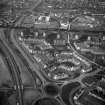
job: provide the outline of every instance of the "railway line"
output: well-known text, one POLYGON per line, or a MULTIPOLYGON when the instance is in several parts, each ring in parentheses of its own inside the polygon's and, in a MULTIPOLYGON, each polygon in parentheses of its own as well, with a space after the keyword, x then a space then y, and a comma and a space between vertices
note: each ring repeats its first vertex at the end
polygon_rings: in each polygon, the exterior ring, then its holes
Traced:
POLYGON ((86 32, 90 33, 88 32, 92 33, 96 33, 105 32, 105 31, 104 27, 103 29, 67 29, 53 28, 42 28, 30 27, 31 28, 20 26, 13 26, 9 25, 5 26, 6 25, 0 25, 0 28, 7 29, 16 29, 14 30, 18 29, 17 30, 21 29, 19 30, 26 29, 28 30, 33 29, 37 31, 39 30, 43 30, 47 31, 45 30, 52 31, 61 31, 74 32, 86 32))
POLYGON ((0 40, 0 45, 3 50, 6 54, 6 56, 9 56, 6 58, 8 62, 7 62, 9 66, 9 68, 13 67, 12 71, 11 69, 10 69, 14 77, 16 83, 16 87, 15 87, 18 92, 19 99, 18 100, 19 104, 18 102, 19 105, 23 105, 23 97, 22 99, 23 95, 22 97, 23 93, 22 84, 21 86, 22 83, 20 77, 19 68, 16 63, 14 59, 9 50, 1 39, 0 40))

